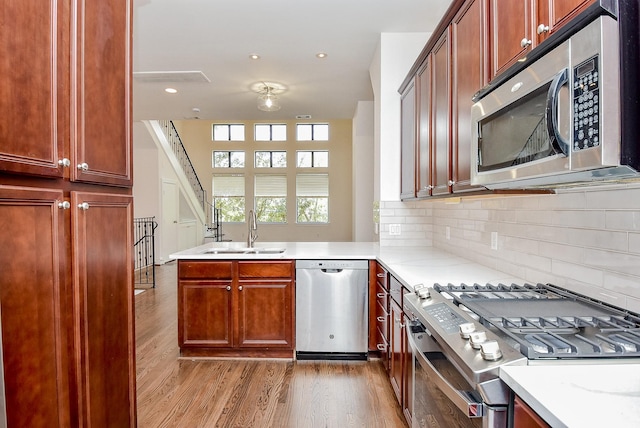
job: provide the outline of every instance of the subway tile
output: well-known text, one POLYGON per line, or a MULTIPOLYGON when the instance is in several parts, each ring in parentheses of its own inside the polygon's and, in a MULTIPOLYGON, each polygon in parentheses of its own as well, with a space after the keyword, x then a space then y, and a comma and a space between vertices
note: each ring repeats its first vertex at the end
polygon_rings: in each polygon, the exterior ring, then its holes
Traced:
POLYGON ((629 242, 629 252, 631 253, 640 254, 640 233, 630 233, 628 234, 629 242))
POLYGON ((595 229, 604 229, 606 226, 605 212, 601 210, 558 210, 554 211, 549 211, 551 219, 549 223, 558 226, 595 229))
POLYGON ((610 272, 605 272, 604 277, 604 288, 611 291, 633 297, 633 298, 640 299, 640 276, 636 275, 626 275, 610 272))
POLYGON ((602 287, 604 274, 601 270, 590 268, 582 265, 556 260, 552 260, 551 271, 554 275, 564 277, 572 281, 598 286, 602 287))
POLYGON ((631 211, 611 210, 605 211, 605 226, 607 229, 611 229, 635 231, 640 231, 640 211, 631 211))
POLYGON ((618 209, 631 209, 640 210, 640 189, 634 188, 636 189, 612 189, 607 191, 591 192, 586 192, 586 204, 591 209, 609 209, 613 208, 618 209))

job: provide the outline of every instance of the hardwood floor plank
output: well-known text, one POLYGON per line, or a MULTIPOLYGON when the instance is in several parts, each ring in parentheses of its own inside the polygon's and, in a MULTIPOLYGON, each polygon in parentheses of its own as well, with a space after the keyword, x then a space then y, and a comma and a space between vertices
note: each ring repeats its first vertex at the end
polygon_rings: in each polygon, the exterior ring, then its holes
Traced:
POLYGON ((136 296, 136 325, 138 424, 139 428, 182 427, 294 428, 361 427, 407 427, 405 420, 393 394, 387 375, 379 361, 321 361, 201 359, 180 358, 177 343, 177 291, 175 262, 156 268, 157 286, 136 296))

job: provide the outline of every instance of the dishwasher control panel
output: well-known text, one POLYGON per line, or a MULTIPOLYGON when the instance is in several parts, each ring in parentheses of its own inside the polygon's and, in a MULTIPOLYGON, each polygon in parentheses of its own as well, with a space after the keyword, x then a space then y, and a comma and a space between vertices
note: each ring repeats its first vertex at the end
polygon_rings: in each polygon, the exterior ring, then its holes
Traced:
POLYGON ((296 269, 368 269, 368 260, 296 260, 296 269))

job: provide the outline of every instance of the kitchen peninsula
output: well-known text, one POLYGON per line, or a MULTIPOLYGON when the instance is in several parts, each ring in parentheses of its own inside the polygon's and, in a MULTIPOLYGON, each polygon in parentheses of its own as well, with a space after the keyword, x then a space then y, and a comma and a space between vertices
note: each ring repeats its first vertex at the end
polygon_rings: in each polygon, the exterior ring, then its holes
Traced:
MULTIPOLYGON (((214 272, 226 272, 220 277, 189 279, 197 287, 215 286, 222 294, 227 292, 227 286, 246 284, 258 284, 270 291, 272 301, 256 299, 260 304, 251 307, 258 312, 271 305, 270 313, 273 317, 273 302, 285 314, 280 318, 276 317, 276 325, 285 325, 281 320, 291 315, 291 331, 279 327, 274 331, 287 337, 289 341, 271 337, 267 348, 287 351, 279 355, 293 357, 295 345, 292 340, 295 335, 294 307, 281 303, 287 299, 292 304, 295 291, 294 269, 296 259, 338 259, 369 260, 375 267, 377 262, 403 285, 407 292, 419 284, 430 286, 436 283, 502 283, 521 282, 522 280, 432 247, 380 247, 377 243, 347 242, 258 242, 253 250, 246 249, 242 243, 206 244, 170 255, 181 264, 201 267, 195 272, 207 272, 206 266, 214 272), (263 275, 260 279, 234 278, 234 272, 241 272, 234 264, 252 266, 251 275, 263 275)), ((588 361, 558 365, 531 365, 507 367, 502 370, 500 376, 536 413, 555 426, 570 426, 575 419, 568 416, 580 414, 584 404, 596 410, 598 401, 606 398, 610 406, 602 410, 614 426, 632 426, 640 423, 640 404, 629 406, 629 400, 618 401, 611 399, 616 396, 633 397, 640 394, 640 387, 632 382, 634 377, 620 375, 621 371, 631 373, 640 372, 640 364, 633 359, 623 364, 593 364, 588 361), (579 388, 581 400, 577 402, 569 397, 564 401, 553 402, 545 399, 547 373, 565 389, 579 388), (594 379, 586 387, 574 379, 594 379), (616 373, 619 379, 612 383, 608 373, 616 373)), ((228 315, 237 303, 224 298, 224 308, 217 309, 228 315)), ((252 343, 248 346, 254 348, 253 356, 273 356, 279 353, 255 351, 261 343, 252 343)), ((205 322, 213 322, 202 306, 197 315, 205 322)), ((188 352, 182 356, 205 356, 206 353, 188 352)), ((369 276, 375 286, 376 268, 369 276)), ((375 302, 375 292, 370 289, 370 302, 375 302)), ((231 329, 226 338, 239 333, 231 329)), ((201 294, 193 301, 203 300, 201 294)), ((241 355, 231 352, 226 356, 241 355)))

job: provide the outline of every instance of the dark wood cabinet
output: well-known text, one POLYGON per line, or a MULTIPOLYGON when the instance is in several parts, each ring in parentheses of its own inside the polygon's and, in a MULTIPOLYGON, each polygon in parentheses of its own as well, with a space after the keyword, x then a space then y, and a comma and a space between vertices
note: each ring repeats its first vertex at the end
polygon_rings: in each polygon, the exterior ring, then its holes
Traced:
POLYGON ((404 323, 402 309, 399 303, 392 299, 390 303, 390 314, 391 318, 390 333, 390 346, 389 373, 391 385, 399 403, 402 405, 403 401, 403 365, 404 359, 403 352, 405 340, 404 333, 404 323))
POLYGON ((489 12, 490 44, 492 54, 491 65, 491 74, 492 78, 501 73, 534 48, 555 31, 591 4, 594 0, 515 0, 507 2, 496 0, 490 0, 489 12))
POLYGON ((451 115, 450 106, 450 43, 449 30, 447 29, 435 44, 431 54, 433 72, 432 77, 432 110, 431 131, 432 135, 431 154, 431 171, 433 183, 432 195, 450 194, 451 181, 451 162, 450 119, 451 115))
POLYGON ((417 165, 417 181, 416 185, 418 197, 422 198, 430 196, 433 188, 432 182, 431 149, 431 106, 432 78, 431 55, 427 55, 424 62, 418 70, 416 78, 417 82, 417 115, 418 127, 417 156, 418 160, 417 165))
POLYGON ((550 426, 532 409, 518 396, 516 395, 514 399, 514 413, 513 428, 549 428, 550 426))
POLYGON ((471 111, 473 95, 487 83, 487 64, 484 46, 486 30, 484 19, 485 13, 485 0, 468 0, 458 12, 451 23, 451 98, 452 102, 451 117, 451 172, 452 190, 454 194, 483 188, 471 185, 471 166, 475 164, 476 159, 471 153, 472 128, 471 111))
POLYGON ((370 347, 370 351, 375 351, 379 356, 386 370, 389 371, 390 349, 390 336, 389 329, 391 322, 389 305, 390 299, 388 284, 388 272, 383 266, 374 261, 370 267, 370 272, 374 273, 375 277, 369 280, 372 285, 370 293, 373 297, 370 311, 374 316, 373 320, 370 320, 370 338, 374 338, 374 344, 370 347))
POLYGON ((3 269, 0 288, 6 408, 9 426, 123 427, 136 425, 135 359, 133 300, 133 234, 131 139, 131 1, 101 0, 86 2, 75 0, 44 2, 26 0, 5 4, 0 19, 0 47, 5 54, 0 61, 0 213, 3 269), (81 164, 90 161, 99 168, 84 168, 81 164))
POLYGON ((294 261, 202 261, 180 260, 178 267, 178 339, 183 356, 291 356, 294 348, 294 261))
POLYGON ((412 80, 401 94, 401 183, 400 196, 402 200, 416 198, 416 99, 415 80, 412 80))

